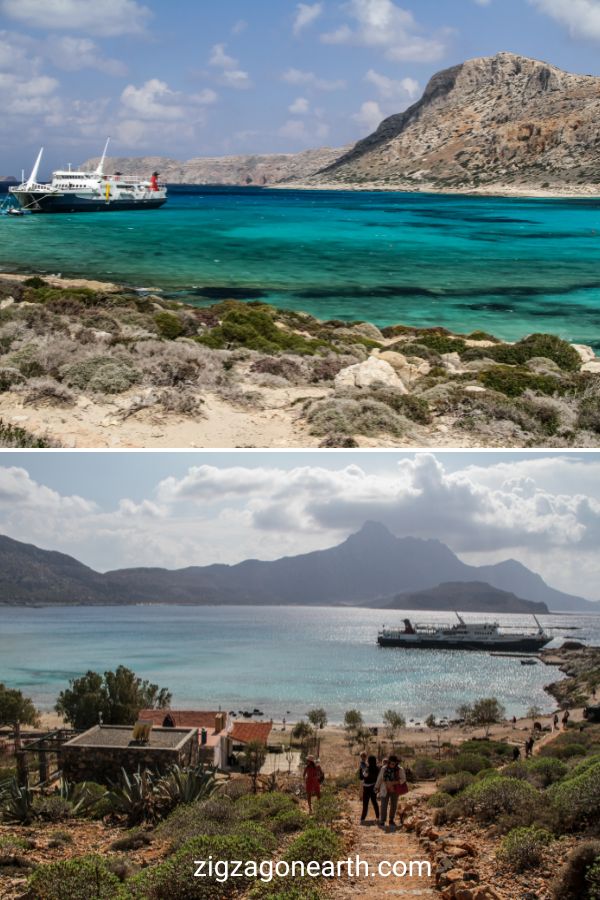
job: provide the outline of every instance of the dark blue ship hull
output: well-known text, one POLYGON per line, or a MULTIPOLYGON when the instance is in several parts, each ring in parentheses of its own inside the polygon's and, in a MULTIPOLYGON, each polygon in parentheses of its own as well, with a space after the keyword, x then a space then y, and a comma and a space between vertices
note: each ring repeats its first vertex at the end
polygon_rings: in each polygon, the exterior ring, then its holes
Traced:
POLYGON ((24 192, 16 197, 22 208, 34 213, 66 213, 118 211, 144 209, 156 209, 166 204, 166 198, 133 200, 134 199, 112 199, 108 201, 100 198, 96 199, 83 198, 74 193, 57 195, 50 194, 37 197, 33 194, 28 194, 24 192))
POLYGON ((542 649, 551 639, 543 640, 523 638, 501 642, 481 641, 476 639, 463 641, 449 639, 444 641, 424 638, 418 641, 411 642, 396 638, 390 638, 379 635, 378 644, 383 647, 392 647, 410 649, 464 650, 502 651, 515 652, 536 652, 542 649))

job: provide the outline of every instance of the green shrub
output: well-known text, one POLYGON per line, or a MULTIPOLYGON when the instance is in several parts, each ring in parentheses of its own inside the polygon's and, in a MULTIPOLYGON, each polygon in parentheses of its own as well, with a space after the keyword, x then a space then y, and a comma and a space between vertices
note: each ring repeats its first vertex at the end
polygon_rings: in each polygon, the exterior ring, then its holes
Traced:
POLYGON ((514 778, 506 778, 499 775, 472 783, 461 796, 460 800, 466 813, 486 822, 495 821, 501 816, 511 816, 517 818, 524 824, 528 824, 535 820, 536 813, 541 809, 541 795, 530 783, 514 778))
POLYGON ((56 442, 47 438, 43 438, 32 434, 19 426, 15 426, 4 423, 0 418, 0 447, 5 448, 29 448, 42 449, 61 446, 56 442))
POLYGON ((238 823, 232 833, 232 837, 250 840, 260 847, 263 855, 269 855, 277 848, 277 838, 273 835, 272 822, 267 822, 260 824, 254 821, 243 821, 238 823))
POLYGON ((297 802, 289 795, 274 791, 261 794, 253 794, 244 796, 237 802, 236 807, 239 817, 243 819, 258 821, 266 821, 268 825, 271 820, 281 814, 298 811, 297 802))
POLYGON ((319 435, 335 434, 344 435, 360 434, 367 435, 376 435, 382 433, 388 433, 398 436, 406 431, 406 420, 393 411, 388 405, 368 398, 360 399, 334 398, 311 403, 308 408, 307 419, 311 426, 311 433, 319 435))
POLYGON ((552 743, 545 745, 540 748, 540 756, 545 757, 553 757, 560 760, 567 759, 571 759, 578 756, 585 756, 587 751, 586 745, 577 741, 561 743, 554 741, 552 743))
POLYGON ((420 334, 418 338, 419 343, 441 355, 454 352, 462 353, 467 348, 463 338, 456 338, 448 335, 437 333, 432 334, 420 334))
POLYGON ((385 388, 372 388, 369 394, 370 399, 384 404, 388 406, 398 414, 403 415, 407 418, 420 424, 430 424, 432 421, 431 411, 427 400, 410 394, 403 394, 392 388, 385 388))
POLYGON ((448 775, 440 781, 438 786, 441 792, 452 796, 461 792, 475 781, 473 773, 460 771, 453 774, 448 775))
POLYGON ((600 841, 590 841, 581 843, 573 849, 552 886, 552 900, 597 900, 597 896, 591 895, 589 889, 588 872, 595 867, 600 856, 600 841))
POLYGON ((238 303, 224 314, 220 324, 196 340, 213 349, 222 349, 242 347, 266 353, 274 353, 284 351, 299 354, 314 354, 321 348, 327 346, 325 341, 305 338, 301 335, 276 327, 273 313, 267 307, 257 308, 238 303))
POLYGON ((600 397, 590 397, 582 399, 578 413, 577 428, 585 430, 600 433, 600 397))
POLYGON ((316 823, 320 825, 331 825, 335 820, 339 818, 341 811, 341 801, 339 795, 330 790, 326 789, 317 801, 314 810, 313 816, 316 823))
POLYGON ((144 871, 129 882, 128 886, 134 900, 196 900, 222 900, 248 888, 253 881, 252 877, 239 877, 223 880, 219 873, 213 871, 213 876, 193 878, 195 860, 209 861, 209 857, 218 862, 242 861, 242 873, 245 864, 267 858, 268 854, 260 843, 248 837, 230 836, 203 836, 187 842, 171 857, 158 865, 144 871))
POLYGON ((276 833, 288 833, 301 830, 306 824, 308 820, 307 815, 297 806, 294 810, 283 811, 277 814, 272 820, 271 824, 272 830, 276 833))
POLYGON ((70 802, 57 794, 47 796, 43 795, 39 795, 34 798, 33 805, 34 816, 45 821, 54 822, 61 821, 70 818, 73 814, 73 808, 70 802))
POLYGON ((536 375, 525 369, 499 365, 479 373, 478 379, 485 387, 499 392, 509 397, 519 397, 528 389, 542 394, 551 395, 562 392, 566 389, 559 379, 552 376, 542 375, 536 375))
POLYGON ((588 869, 586 873, 586 886, 588 895, 591 900, 600 900, 600 854, 598 854, 594 863, 588 869))
POLYGON ((441 791, 437 791, 428 798, 427 803, 428 806, 435 809, 444 807, 450 802, 452 798, 449 793, 445 793, 441 791))
POLYGON ((453 761, 456 772, 469 772, 472 774, 476 774, 480 771, 489 767, 489 758, 481 754, 473 752, 466 752, 462 747, 460 753, 453 761))
POLYGON ((24 383, 25 377, 17 367, 13 366, 14 367, 6 367, 0 368, 0 393, 8 391, 13 385, 24 383))
POLYGON ((38 867, 28 881, 28 890, 35 900, 122 900, 126 900, 127 894, 120 881, 109 869, 104 859, 100 856, 90 855, 65 861, 61 861, 38 867))
POLYGON ((134 828, 115 840, 110 845, 110 849, 114 851, 135 851, 152 844, 152 838, 149 833, 138 828, 134 828))
POLYGON ((164 311, 155 314, 154 321, 160 335, 169 340, 174 340, 182 335, 185 330, 183 325, 177 315, 164 311))
POLYGON ((417 756, 412 766, 412 768, 415 778, 420 781, 434 778, 437 775, 438 771, 435 760, 428 756, 417 756))
POLYGON ((131 365, 123 360, 114 357, 96 356, 73 364, 65 368, 62 373, 63 379, 69 386, 93 392, 108 394, 117 394, 126 391, 134 384, 140 380, 140 373, 131 365))
POLYGON ((31 276, 33 277, 26 278, 23 282, 23 286, 35 289, 47 287, 48 283, 42 278, 38 276, 31 276))
POLYGON ((471 739, 463 742, 460 746, 460 755, 465 754, 475 754, 491 758, 504 759, 512 754, 513 747, 504 741, 497 741, 490 739, 471 739))
POLYGON ((544 848, 552 841, 552 835, 545 829, 533 825, 526 827, 518 827, 511 830, 505 837, 497 854, 497 858, 502 865, 517 872, 521 872, 538 866, 542 862, 544 848))
POLYGON ((548 789, 547 794, 553 807, 557 812, 561 825, 568 829, 581 829, 589 825, 598 825, 598 809, 600 809, 600 762, 596 762, 580 774, 553 785, 548 789))
POLYGON ((196 837, 204 835, 224 835, 232 832, 240 817, 236 804, 223 795, 205 802, 180 806, 173 811, 157 828, 157 833, 160 837, 168 839, 173 847, 178 847, 196 837))
POLYGON ((341 850, 341 843, 339 837, 329 828, 316 826, 308 828, 300 835, 292 841, 288 848, 284 858, 287 862, 298 861, 306 863, 313 861, 322 863, 328 860, 336 860, 341 850))
POLYGON ((569 343, 554 335, 536 333, 524 338, 514 345, 513 350, 518 354, 520 363, 536 357, 543 357, 551 359, 563 370, 572 372, 577 371, 581 368, 581 359, 578 353, 569 343))
POLYGON ((71 833, 65 830, 57 830, 52 832, 47 843, 49 848, 61 848, 74 844, 74 839, 71 833))
POLYGON ((559 759, 550 757, 536 757, 525 761, 526 778, 536 786, 541 788, 545 788, 561 780, 567 773, 567 767, 559 759))

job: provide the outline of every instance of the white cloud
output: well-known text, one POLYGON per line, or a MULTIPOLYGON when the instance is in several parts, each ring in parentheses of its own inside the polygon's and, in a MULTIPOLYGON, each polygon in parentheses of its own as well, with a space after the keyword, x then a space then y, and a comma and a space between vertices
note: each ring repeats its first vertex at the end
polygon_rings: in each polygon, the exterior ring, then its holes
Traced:
POLYGON ((239 64, 237 59, 227 54, 225 43, 220 43, 213 46, 208 64, 222 70, 218 80, 224 86, 240 90, 245 90, 252 87, 252 82, 247 72, 238 68, 239 64))
POLYGON ((126 74, 127 68, 124 63, 116 59, 104 57, 96 45, 91 39, 66 36, 58 39, 54 38, 47 42, 46 54, 55 66, 66 71, 76 71, 84 69, 94 69, 109 75, 120 76, 126 74))
POLYGON ((309 113, 310 109, 309 101, 305 98, 299 96, 289 107, 289 111, 294 115, 305 115, 309 113))
POLYGON ((138 34, 143 32, 152 14, 148 8, 132 0, 104 0, 100 3, 93 0, 0 0, 0 10, 10 18, 20 21, 30 27, 48 30, 72 30, 89 33, 95 36, 115 36, 127 34, 138 34))
POLYGON ((395 468, 369 471, 356 464, 327 469, 315 463, 286 469, 284 461, 256 467, 240 465, 195 465, 180 477, 165 478, 140 498, 119 497, 111 508, 102 508, 84 497, 63 494, 33 479, 24 467, 0 467, 0 530, 14 538, 72 554, 95 567, 113 568, 125 565, 161 565, 170 567, 221 562, 232 563, 250 557, 271 558, 333 546, 369 520, 380 521, 398 535, 440 539, 466 561, 481 564, 514 557, 540 573, 548 582, 569 592, 598 597, 598 546, 600 535, 600 463, 585 463, 573 457, 533 457, 514 462, 472 465, 451 472, 431 453, 402 458, 395 468))
POLYGON ((403 61, 431 62, 440 59, 446 50, 446 42, 450 31, 446 28, 436 34, 424 36, 421 28, 410 11, 400 7, 390 0, 348 0, 343 7, 354 24, 343 23, 336 31, 321 34, 321 40, 328 44, 353 44, 382 49, 388 59, 403 61))
POLYGON ((565 26, 572 37, 595 40, 600 40, 600 2, 596 0, 529 0, 533 5, 541 12, 551 17, 561 25, 565 26))
POLYGON ((223 43, 218 43, 213 46, 209 60, 209 65, 225 69, 232 69, 238 66, 238 60, 230 56, 226 52, 226 45, 223 43))
POLYGON ((216 102, 218 96, 213 89, 205 89, 199 93, 188 95, 171 89, 165 82, 155 78, 147 81, 139 87, 132 84, 126 86, 121 95, 121 103, 119 112, 120 120, 116 126, 115 137, 120 144, 127 147, 137 147, 152 139, 160 122, 161 139, 170 139, 195 138, 196 128, 206 125, 206 107, 216 102))
POLYGON ((333 80, 322 79, 312 72, 300 70, 295 68, 289 68, 282 76, 282 80, 290 84, 299 85, 305 85, 323 91, 333 91, 342 89, 346 87, 346 81, 341 79, 333 80))
POLYGON ((171 90, 166 83, 155 78, 147 81, 139 88, 131 84, 125 87, 121 95, 122 115, 131 114, 137 118, 161 121, 179 119, 186 119, 186 106, 180 102, 181 95, 177 92, 171 90))
POLYGON ((231 30, 231 33, 236 36, 240 35, 246 31, 248 27, 248 21, 241 19, 235 22, 231 30))
POLYGON ((477 5, 484 6, 488 6, 491 4, 491 0, 474 0, 474 1, 477 5))
POLYGON ((381 97, 391 100, 399 99, 412 101, 419 95, 420 89, 420 85, 415 79, 408 77, 396 80, 370 69, 365 77, 366 81, 374 85, 377 89, 381 97))
POLYGON ((296 14, 293 29, 295 35, 297 35, 303 30, 315 22, 323 13, 323 3, 308 4, 304 3, 299 3, 296 7, 296 14))
POLYGON ((359 111, 352 116, 353 120, 357 122, 364 133, 368 134, 374 131, 383 120, 385 116, 378 102, 373 100, 363 102, 359 111))

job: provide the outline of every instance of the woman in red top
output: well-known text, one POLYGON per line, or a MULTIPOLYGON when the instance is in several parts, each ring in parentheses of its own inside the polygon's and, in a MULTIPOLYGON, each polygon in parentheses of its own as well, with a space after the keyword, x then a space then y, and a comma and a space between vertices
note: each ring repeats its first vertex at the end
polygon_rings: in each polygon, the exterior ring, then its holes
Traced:
POLYGON ((321 767, 315 760, 313 756, 308 756, 306 766, 303 774, 308 803, 309 812, 312 812, 312 797, 320 799, 321 791, 321 783, 323 775, 321 767))

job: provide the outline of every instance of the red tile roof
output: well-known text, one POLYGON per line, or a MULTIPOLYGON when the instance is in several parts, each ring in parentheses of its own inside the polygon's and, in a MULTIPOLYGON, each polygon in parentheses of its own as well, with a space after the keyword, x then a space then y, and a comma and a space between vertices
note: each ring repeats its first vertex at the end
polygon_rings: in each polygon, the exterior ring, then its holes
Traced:
POLYGON ((214 732, 216 719, 218 712, 206 711, 180 710, 164 709, 148 709, 140 711, 138 719, 150 720, 157 726, 162 726, 167 715, 170 715, 173 720, 176 727, 183 727, 205 729, 210 732, 214 732))
POLYGON ((254 741, 258 741, 267 744, 272 728, 272 722, 237 722, 236 720, 229 735, 234 741, 242 743, 248 743, 254 741))

